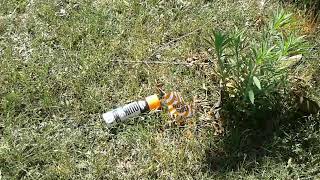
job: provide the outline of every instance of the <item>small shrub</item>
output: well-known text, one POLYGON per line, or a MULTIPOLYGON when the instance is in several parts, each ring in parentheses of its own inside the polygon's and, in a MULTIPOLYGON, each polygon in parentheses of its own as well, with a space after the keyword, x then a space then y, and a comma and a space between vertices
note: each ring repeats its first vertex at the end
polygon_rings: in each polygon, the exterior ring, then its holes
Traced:
POLYGON ((298 36, 296 30, 287 28, 291 24, 295 23, 290 15, 281 10, 275 13, 272 20, 264 28, 259 38, 249 38, 245 31, 237 31, 233 32, 228 35, 220 32, 213 32, 213 36, 206 40, 214 49, 212 56, 216 61, 215 73, 219 78, 219 82, 221 90, 222 108, 224 110, 233 117, 227 118, 240 122, 248 119, 252 125, 258 125, 257 121, 262 121, 270 117, 272 113, 281 111, 280 107, 285 104, 280 100, 287 95, 290 83, 289 78, 291 73, 296 65, 302 57, 309 50, 303 36, 298 36))

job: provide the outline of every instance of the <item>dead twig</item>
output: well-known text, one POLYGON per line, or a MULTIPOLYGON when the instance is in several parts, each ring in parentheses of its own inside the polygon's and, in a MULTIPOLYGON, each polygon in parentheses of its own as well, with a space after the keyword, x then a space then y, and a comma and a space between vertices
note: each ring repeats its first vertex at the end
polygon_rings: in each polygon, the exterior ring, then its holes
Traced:
POLYGON ((188 66, 197 65, 209 65, 209 63, 202 63, 190 62, 192 63, 184 62, 176 62, 160 61, 137 61, 121 60, 111 60, 108 62, 116 62, 126 64, 139 64, 139 63, 148 65, 149 64, 153 64, 166 65, 170 64, 171 65, 184 65, 188 66))
POLYGON ((151 59, 153 57, 162 50, 166 48, 171 44, 177 42, 194 34, 198 32, 203 29, 204 26, 205 28, 210 21, 207 22, 202 25, 203 26, 192 31, 181 36, 171 40, 165 43, 161 44, 156 48, 155 48, 151 54, 147 59, 151 59))

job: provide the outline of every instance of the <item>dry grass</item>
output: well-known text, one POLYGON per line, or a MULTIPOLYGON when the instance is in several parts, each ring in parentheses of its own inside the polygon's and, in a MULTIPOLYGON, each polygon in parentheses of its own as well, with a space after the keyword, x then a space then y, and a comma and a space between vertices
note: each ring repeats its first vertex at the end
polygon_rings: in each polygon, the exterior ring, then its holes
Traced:
MULTIPOLYGON (((150 0, 141 2, 135 1, 91 1, 9 0, 0 2, 0 179, 100 179, 238 179, 285 179, 309 177, 318 177, 319 139, 317 116, 309 117, 313 120, 302 123, 306 118, 298 119, 295 127, 288 129, 284 128, 268 142, 263 143, 264 153, 227 148, 232 139, 216 137, 209 122, 202 121, 200 113, 193 119, 194 123, 183 127, 167 127, 167 114, 155 113, 131 120, 113 129, 107 129, 100 116, 104 112, 118 105, 155 93, 156 82, 163 82, 166 89, 181 91, 189 101, 196 95, 212 104, 216 99, 216 86, 213 82, 210 67, 176 65, 138 64, 125 64, 112 62, 109 60, 182 62, 209 50, 203 39, 213 29, 229 31, 235 27, 245 28, 253 37, 260 32, 255 25, 256 15, 261 11, 253 0, 235 2, 230 0, 160 1, 150 0)), ((265 8, 265 14, 269 16, 277 4, 269 2, 265 8)), ((318 37, 310 42, 319 43, 318 37)), ((240 139, 246 139, 245 134, 240 139)))

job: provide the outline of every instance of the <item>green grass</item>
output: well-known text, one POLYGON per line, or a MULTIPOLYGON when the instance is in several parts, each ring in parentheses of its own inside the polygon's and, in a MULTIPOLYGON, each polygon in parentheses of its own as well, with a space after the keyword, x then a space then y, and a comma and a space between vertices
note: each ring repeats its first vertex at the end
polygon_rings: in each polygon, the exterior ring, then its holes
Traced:
MULTIPOLYGON (((236 27, 240 29, 247 28, 247 33, 254 37, 260 32, 254 25, 259 9, 256 1, 252 0, 235 2, 231 0, 158 1, 154 0, 142 1, 107 1, 101 0, 91 1, 9 0, 0 2, 0 179, 149 179, 276 179, 319 178, 320 138, 318 116, 314 115, 308 118, 299 118, 281 125, 278 131, 271 137, 261 143, 259 148, 255 148, 250 141, 250 132, 242 133, 240 137, 216 137, 209 122, 203 122, 200 111, 193 120, 195 124, 182 127, 167 127, 168 116, 164 113, 155 113, 131 120, 112 129, 108 129, 101 118, 101 113, 132 100, 137 100, 157 92, 155 88, 156 82, 164 82, 166 89, 179 91, 190 100, 196 95, 212 103, 217 99, 216 86, 211 75, 212 67, 189 67, 178 65, 128 64, 111 62, 111 60, 142 61, 186 61, 187 57, 207 51, 208 47, 203 38, 208 36, 213 29, 225 31, 230 31, 236 27), (239 149, 232 147, 232 141, 240 141, 239 149)), ((310 36, 310 43, 316 47, 306 64, 319 70, 319 36, 310 36)), ((266 22, 278 5, 277 2, 269 2, 265 8, 266 22)), ((319 78, 318 85, 314 87, 311 93, 319 100, 319 78)))

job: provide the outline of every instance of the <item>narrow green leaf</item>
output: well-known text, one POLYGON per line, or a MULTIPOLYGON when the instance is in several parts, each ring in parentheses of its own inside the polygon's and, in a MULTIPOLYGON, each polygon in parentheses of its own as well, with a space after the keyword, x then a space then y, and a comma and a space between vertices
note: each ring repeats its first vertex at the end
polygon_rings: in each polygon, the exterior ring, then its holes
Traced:
POLYGON ((248 92, 249 98, 252 104, 254 104, 254 101, 255 97, 254 96, 254 92, 251 90, 248 92))
MULTIPOLYGON (((204 38, 205 41, 211 46, 213 46, 213 41, 207 40, 209 39, 204 38)), ((211 37, 211 39, 212 39, 212 38, 211 37)))
POLYGON ((253 81, 254 83, 258 88, 260 91, 262 89, 261 86, 259 79, 255 76, 253 76, 253 81))

